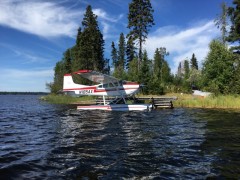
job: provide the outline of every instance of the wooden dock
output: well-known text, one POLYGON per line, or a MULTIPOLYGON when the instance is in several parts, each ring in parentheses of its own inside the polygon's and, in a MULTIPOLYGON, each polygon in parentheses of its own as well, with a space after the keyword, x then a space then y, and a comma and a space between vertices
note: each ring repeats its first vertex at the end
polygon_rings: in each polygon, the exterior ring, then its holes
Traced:
MULTIPOLYGON (((170 109, 174 108, 173 105, 173 101, 178 99, 176 98, 178 97, 161 97, 157 96, 159 97, 134 97, 128 98, 125 100, 131 100, 135 103, 137 104, 148 103, 152 104, 154 109, 163 108, 170 108, 170 109)), ((103 99, 100 97, 96 99, 95 103, 98 104, 103 104, 103 99)), ((116 98, 111 97, 107 97, 105 101, 107 103, 112 101, 116 98)), ((124 103, 123 101, 119 101, 119 103, 124 103)), ((117 98, 116 100, 118 100, 117 98)))
POLYGON ((138 102, 139 101, 148 101, 148 99, 150 103, 152 103, 154 109, 161 108, 170 108, 170 109, 174 108, 173 105, 172 101, 173 102, 175 100, 177 100, 177 97, 139 97, 141 98, 136 98, 138 102))

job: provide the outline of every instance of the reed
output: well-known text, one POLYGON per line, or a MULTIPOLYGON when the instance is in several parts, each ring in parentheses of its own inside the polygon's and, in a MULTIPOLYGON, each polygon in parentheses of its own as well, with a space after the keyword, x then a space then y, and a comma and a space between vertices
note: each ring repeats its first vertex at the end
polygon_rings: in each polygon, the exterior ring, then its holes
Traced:
POLYGON ((78 104, 82 103, 86 103, 93 100, 94 99, 95 99, 94 97, 90 96, 74 97, 69 96, 65 95, 61 95, 49 94, 50 95, 40 97, 40 100, 43 100, 48 102, 52 104, 71 104, 80 103, 78 104))
POLYGON ((191 95, 179 95, 178 98, 178 100, 173 102, 175 108, 176 107, 184 107, 203 108, 225 108, 240 109, 240 96, 234 95, 227 95, 211 96, 204 98, 191 95))

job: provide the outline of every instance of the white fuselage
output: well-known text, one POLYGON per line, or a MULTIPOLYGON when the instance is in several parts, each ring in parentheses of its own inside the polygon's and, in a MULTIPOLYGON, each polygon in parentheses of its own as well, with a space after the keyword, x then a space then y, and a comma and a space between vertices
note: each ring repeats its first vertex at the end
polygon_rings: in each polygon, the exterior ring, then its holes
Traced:
POLYGON ((84 95, 103 96, 122 96, 131 95, 137 93, 139 89, 139 84, 132 82, 117 83, 111 84, 113 83, 95 85, 91 86, 83 85, 79 84, 75 84, 72 79, 72 76, 70 75, 65 75, 64 78, 64 82, 63 91, 66 92, 73 92, 77 95, 84 95))

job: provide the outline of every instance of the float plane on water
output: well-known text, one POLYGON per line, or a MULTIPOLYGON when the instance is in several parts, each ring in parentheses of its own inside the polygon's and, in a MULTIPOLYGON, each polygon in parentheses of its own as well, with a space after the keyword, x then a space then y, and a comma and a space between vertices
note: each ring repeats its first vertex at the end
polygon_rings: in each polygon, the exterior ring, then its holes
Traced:
POLYGON ((77 109, 82 110, 106 110, 129 111, 133 110, 134 111, 141 110, 139 111, 149 110, 153 107, 151 104, 126 104, 126 98, 135 94, 138 92, 141 86, 140 84, 134 82, 124 81, 118 79, 114 77, 91 70, 79 70, 79 71, 72 73, 76 74, 93 82, 98 83, 97 85, 87 85, 77 84, 73 82, 72 74, 64 74, 63 89, 64 92, 69 92, 75 95, 90 96, 102 96, 102 104, 100 105, 78 106, 77 109), (115 97, 108 101, 106 99, 106 97, 115 97))

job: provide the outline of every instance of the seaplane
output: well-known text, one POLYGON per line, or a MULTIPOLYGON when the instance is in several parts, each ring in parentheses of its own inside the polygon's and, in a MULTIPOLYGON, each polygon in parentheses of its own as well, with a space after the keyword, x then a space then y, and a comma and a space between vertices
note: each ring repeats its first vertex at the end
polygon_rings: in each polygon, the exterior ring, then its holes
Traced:
POLYGON ((118 111, 148 111, 152 109, 152 104, 127 104, 126 99, 134 95, 139 92, 141 85, 135 82, 132 82, 120 80, 112 76, 108 75, 92 70, 80 70, 69 74, 65 74, 63 80, 63 91, 69 94, 73 94, 76 96, 98 96, 102 97, 102 103, 100 104, 84 106, 77 106, 77 110, 97 110, 118 111), (74 74, 79 75, 84 78, 85 78, 97 84, 95 85, 85 85, 74 83, 72 75, 74 74))

